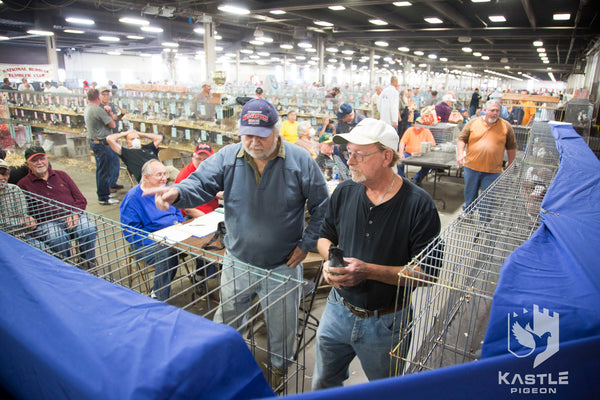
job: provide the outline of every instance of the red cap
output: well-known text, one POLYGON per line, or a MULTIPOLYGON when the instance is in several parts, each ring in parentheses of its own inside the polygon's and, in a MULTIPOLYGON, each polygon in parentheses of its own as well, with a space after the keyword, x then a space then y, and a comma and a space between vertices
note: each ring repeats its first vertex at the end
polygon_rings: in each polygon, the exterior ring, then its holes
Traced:
POLYGON ((210 156, 210 155, 214 154, 213 150, 211 146, 205 143, 199 143, 195 146, 194 153, 194 154, 199 155, 197 154, 204 153, 210 156))

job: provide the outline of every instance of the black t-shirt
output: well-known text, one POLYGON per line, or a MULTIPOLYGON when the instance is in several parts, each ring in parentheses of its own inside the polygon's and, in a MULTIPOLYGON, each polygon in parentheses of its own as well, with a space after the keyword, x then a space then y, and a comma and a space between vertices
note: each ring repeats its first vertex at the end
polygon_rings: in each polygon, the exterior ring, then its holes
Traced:
POLYGON ((135 179, 139 182, 141 181, 141 169, 144 164, 151 159, 157 159, 158 150, 152 142, 141 146, 141 149, 130 149, 123 146, 121 150, 121 158, 130 172, 134 175, 135 179))
MULTIPOLYGON (((353 257, 369 263, 391 266, 404 266, 439 234, 441 225, 438 212, 432 199, 425 191, 403 178, 403 185, 394 197, 378 206, 373 205, 365 193, 365 185, 351 181, 342 182, 332 194, 325 219, 321 227, 320 236, 329 240, 343 249, 345 257, 353 257)), ((355 306, 370 310, 385 308, 394 305, 396 300, 396 286, 373 280, 367 280, 356 286, 338 290, 339 294, 355 306)))

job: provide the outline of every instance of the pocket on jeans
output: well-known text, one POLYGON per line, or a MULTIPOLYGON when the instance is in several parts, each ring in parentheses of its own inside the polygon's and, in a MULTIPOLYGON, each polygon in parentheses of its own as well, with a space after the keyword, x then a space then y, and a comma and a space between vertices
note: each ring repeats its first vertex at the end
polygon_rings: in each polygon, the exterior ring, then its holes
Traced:
POLYGON ((400 331, 400 325, 402 321, 402 314, 398 313, 395 329, 394 332, 394 318, 397 313, 390 313, 378 317, 378 324, 386 331, 390 333, 395 333, 400 331))
POLYGON ((343 300, 342 298, 336 290, 332 288, 330 294, 327 299, 327 302, 332 304, 333 305, 343 304, 343 300))

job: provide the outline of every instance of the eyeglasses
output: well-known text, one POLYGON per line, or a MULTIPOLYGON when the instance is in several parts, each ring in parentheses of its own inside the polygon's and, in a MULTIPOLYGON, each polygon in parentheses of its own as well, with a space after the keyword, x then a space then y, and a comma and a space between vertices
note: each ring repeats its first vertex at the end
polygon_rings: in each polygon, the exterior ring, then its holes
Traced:
POLYGON ((350 160, 353 156, 357 163, 362 163, 366 157, 382 152, 382 150, 379 150, 372 153, 366 154, 362 154, 357 152, 355 153, 348 152, 347 155, 348 155, 347 160, 350 160))

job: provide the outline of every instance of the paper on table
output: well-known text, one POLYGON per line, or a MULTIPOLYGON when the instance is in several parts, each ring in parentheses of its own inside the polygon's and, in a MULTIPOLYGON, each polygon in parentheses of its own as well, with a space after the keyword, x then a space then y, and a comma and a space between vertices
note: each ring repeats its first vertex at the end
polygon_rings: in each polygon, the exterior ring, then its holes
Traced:
POLYGON ((158 241, 165 241, 170 244, 171 244, 185 240, 192 236, 202 238, 216 232, 218 223, 224 221, 224 214, 221 212, 215 211, 193 220, 185 224, 177 224, 160 230, 150 234, 148 238, 158 241))

